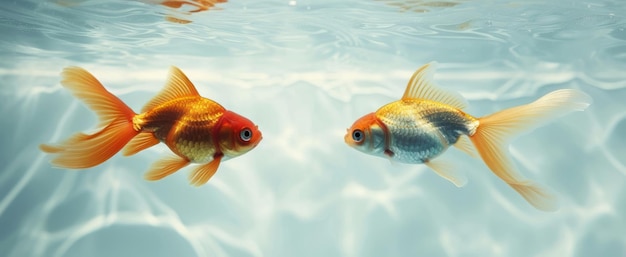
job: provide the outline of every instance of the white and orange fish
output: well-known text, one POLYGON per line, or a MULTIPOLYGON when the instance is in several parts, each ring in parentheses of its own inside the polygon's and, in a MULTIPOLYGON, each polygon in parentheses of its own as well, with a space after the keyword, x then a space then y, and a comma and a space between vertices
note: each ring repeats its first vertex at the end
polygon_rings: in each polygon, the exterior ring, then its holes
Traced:
POLYGON ((549 120, 573 111, 582 111, 590 105, 592 99, 583 92, 571 89, 564 89, 551 92, 532 103, 503 110, 481 118, 474 117, 464 112, 467 103, 461 96, 438 88, 431 81, 434 73, 433 62, 421 67, 413 74, 401 99, 383 106, 375 112, 366 115, 359 119, 349 128, 344 140, 350 146, 362 152, 399 162, 414 164, 425 164, 439 175, 460 187, 467 182, 466 176, 448 163, 436 158, 450 146, 454 146, 474 157, 476 149, 490 170, 520 194, 531 204, 538 209, 548 211, 558 209, 558 203, 555 197, 547 190, 520 175, 516 170, 508 154, 508 141, 513 136, 534 126, 540 122, 549 120))
POLYGON ((96 78, 84 69, 77 67, 68 67, 62 73, 63 81, 60 83, 99 115, 101 131, 91 134, 78 133, 58 145, 39 145, 42 151, 57 155, 51 162, 58 167, 74 169, 82 169, 92 167, 103 163, 124 148, 123 155, 129 156, 164 141, 175 155, 155 162, 145 176, 146 180, 159 180, 192 163, 201 163, 189 176, 191 184, 199 186, 207 182, 216 172, 221 161, 241 155, 253 149, 261 141, 262 136, 256 125, 246 118, 226 109, 216 102, 200 96, 192 83, 178 68, 172 67, 168 81, 163 90, 144 106, 140 114, 134 112, 117 97, 106 90, 96 78))

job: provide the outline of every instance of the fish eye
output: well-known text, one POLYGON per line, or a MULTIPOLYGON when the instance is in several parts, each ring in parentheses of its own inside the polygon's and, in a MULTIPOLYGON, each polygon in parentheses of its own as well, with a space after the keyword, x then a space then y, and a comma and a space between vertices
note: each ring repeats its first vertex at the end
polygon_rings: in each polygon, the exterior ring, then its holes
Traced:
POLYGON ((252 132, 249 128, 245 128, 241 130, 240 135, 241 140, 245 141, 246 142, 250 141, 252 137, 252 132))
POLYGON ((363 132, 361 130, 357 129, 352 132, 352 138, 355 142, 359 142, 363 141, 364 137, 363 132))

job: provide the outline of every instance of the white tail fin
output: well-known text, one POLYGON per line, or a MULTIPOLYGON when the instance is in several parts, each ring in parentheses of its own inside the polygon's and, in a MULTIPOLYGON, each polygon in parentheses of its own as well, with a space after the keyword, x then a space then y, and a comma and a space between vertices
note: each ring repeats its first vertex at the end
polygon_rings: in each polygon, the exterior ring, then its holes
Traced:
POLYGON ((479 125, 475 133, 470 138, 487 166, 500 178, 508 184, 520 194, 532 205, 538 209, 546 211, 552 211, 558 209, 558 201, 549 191, 526 179, 517 172, 508 154, 508 140, 519 133, 532 128, 543 122, 553 119, 574 111, 582 111, 590 105, 592 99, 586 94, 578 90, 564 89, 552 92, 529 104, 515 107, 498 112, 479 119, 479 125))

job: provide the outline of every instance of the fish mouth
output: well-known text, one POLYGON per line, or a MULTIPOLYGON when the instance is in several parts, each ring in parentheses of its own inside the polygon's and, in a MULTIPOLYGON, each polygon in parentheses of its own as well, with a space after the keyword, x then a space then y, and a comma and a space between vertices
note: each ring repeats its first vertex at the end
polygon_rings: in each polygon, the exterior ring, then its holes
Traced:
POLYGON ((262 134, 261 133, 260 131, 259 133, 258 140, 257 140, 254 142, 252 147, 254 148, 255 147, 259 145, 263 138, 262 134))
POLYGON ((350 136, 349 129, 347 129, 347 132, 344 136, 344 141, 347 145, 352 146, 354 145, 354 143, 351 138, 350 136))

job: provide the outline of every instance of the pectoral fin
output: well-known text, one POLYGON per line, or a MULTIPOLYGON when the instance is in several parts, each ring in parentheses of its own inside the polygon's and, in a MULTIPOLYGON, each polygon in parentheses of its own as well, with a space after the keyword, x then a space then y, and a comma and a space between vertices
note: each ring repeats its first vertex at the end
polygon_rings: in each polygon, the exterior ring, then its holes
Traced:
POLYGON ((455 186, 460 187, 464 186, 467 182, 467 177, 464 172, 460 171, 453 165, 451 163, 440 160, 435 160, 433 161, 428 161, 424 163, 430 168, 434 170, 438 175, 453 183, 455 186))
POLYGON ((167 176, 172 174, 182 168, 186 166, 190 163, 189 160, 182 158, 178 156, 172 156, 160 160, 154 163, 144 177, 147 180, 156 181, 154 180, 159 180, 167 176))
POLYGON ((191 184, 195 186, 200 186, 208 182, 208 181, 216 172, 223 156, 219 156, 215 157, 212 161, 208 163, 198 167, 190 174, 189 179, 191 184))

